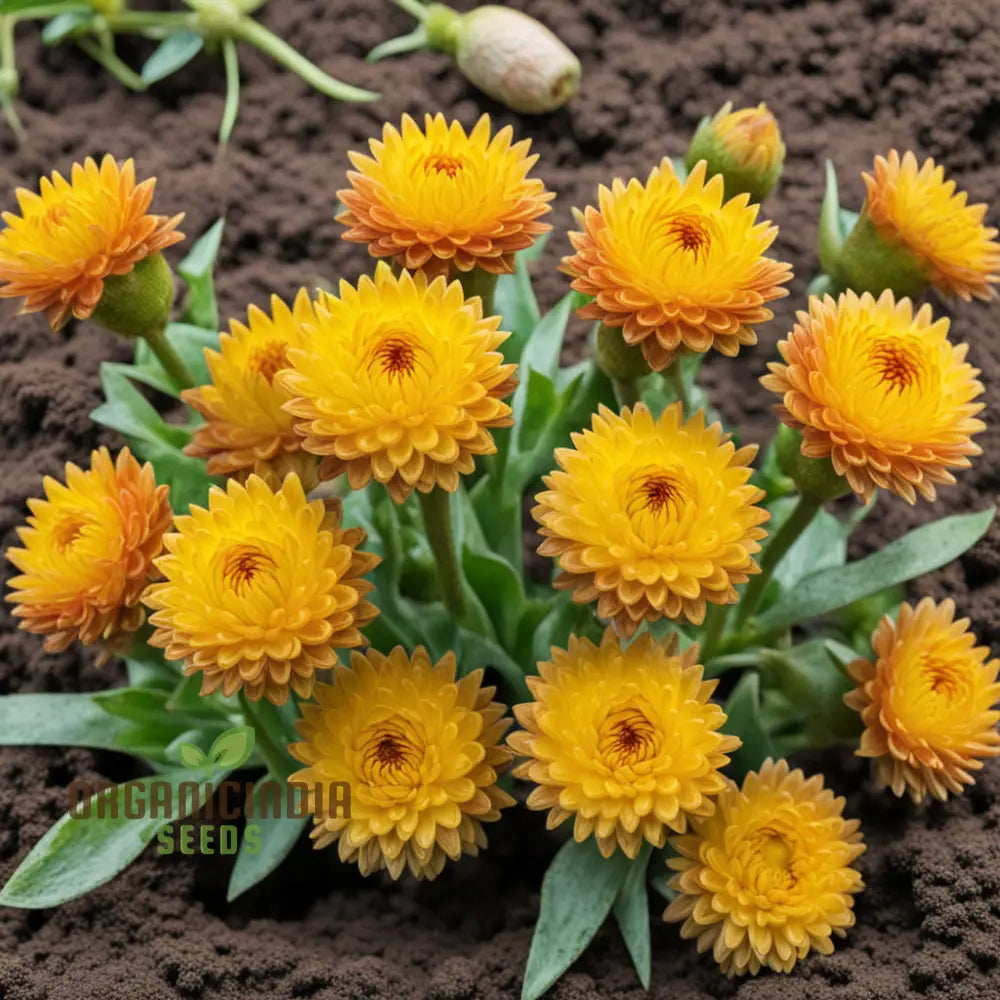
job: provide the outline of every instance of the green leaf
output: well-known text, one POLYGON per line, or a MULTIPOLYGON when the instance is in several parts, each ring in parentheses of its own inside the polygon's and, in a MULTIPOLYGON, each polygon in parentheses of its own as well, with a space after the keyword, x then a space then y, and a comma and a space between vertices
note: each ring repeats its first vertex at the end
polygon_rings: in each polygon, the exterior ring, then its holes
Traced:
POLYGON ((159 81, 169 76, 187 64, 200 52, 204 45, 204 41, 201 35, 189 30, 181 30, 167 37, 146 61, 141 71, 141 78, 148 85, 159 81))
POLYGON ((514 274, 499 276, 494 297, 494 311, 502 316, 501 329, 508 331, 511 335, 501 348, 507 362, 518 362, 525 344, 540 320, 541 314, 533 289, 528 267, 528 260, 523 251, 517 254, 514 274))
POLYGON ((756 770, 774 751, 770 736, 762 723, 760 708, 760 679, 756 671, 746 671, 730 695, 725 708, 728 718, 723 732, 738 736, 742 741, 741 747, 731 755, 729 773, 738 783, 750 770, 756 770))
POLYGON ((515 421, 520 419, 528 389, 526 373, 534 370, 553 380, 558 370, 561 351, 570 314, 573 309, 583 304, 585 298, 577 292, 569 292, 536 324, 523 349, 519 362, 520 382, 515 392, 512 405, 515 421))
POLYGON ((826 187, 821 209, 819 232, 819 258, 822 270, 829 276, 837 273, 840 251, 843 244, 858 218, 858 213, 840 209, 838 184, 835 169, 832 162, 828 159, 825 166, 826 187))
POLYGON ((13 694, 0 697, 0 746, 74 746, 116 750, 118 737, 130 729, 130 724, 124 719, 111 715, 88 694, 13 694))
POLYGON ((100 372, 101 380, 106 400, 90 414, 93 420, 120 433, 136 445, 136 453, 141 458, 145 458, 150 446, 166 446, 176 449, 182 448, 189 441, 190 433, 184 428, 166 423, 152 405, 123 373, 120 367, 102 363, 100 372))
MULTIPOLYGON (((775 570, 773 578, 782 590, 791 589, 804 577, 814 572, 843 565, 847 558, 847 539, 852 526, 842 522, 825 509, 820 509, 804 531, 788 550, 775 570)), ((769 526, 769 531, 773 536, 794 506, 796 501, 788 497, 771 507, 774 524, 769 526)))
POLYGON ((256 826, 259 849, 252 852, 248 850, 248 840, 245 832, 242 848, 237 856, 227 891, 227 901, 231 902, 276 870, 291 851, 309 820, 309 816, 297 817, 293 816, 261 817, 261 785, 267 781, 281 780, 268 773, 256 786, 254 818, 248 818, 247 825, 256 826))
POLYGON ((91 799, 90 816, 76 820, 68 813, 58 820, 32 849, 0 891, 0 905, 33 909, 53 907, 83 895, 110 880, 140 854, 157 831, 180 817, 171 815, 131 819, 125 817, 126 789, 130 790, 134 810, 140 805, 147 813, 152 782, 165 782, 171 790, 172 801, 176 802, 180 782, 194 781, 213 790, 226 775, 225 771, 216 772, 208 782, 203 782, 200 775, 186 769, 177 769, 120 785, 110 793, 97 793, 91 799), (102 794, 115 802, 117 817, 96 815, 96 801, 102 794))
POLYGON ((475 669, 489 667, 496 669, 510 689, 510 704, 531 701, 531 695, 525 682, 525 672, 519 664, 511 658, 509 654, 497 644, 474 632, 458 626, 456 654, 460 669, 460 674, 466 675, 475 669))
POLYGON ((608 860, 601 856, 595 840, 591 837, 580 843, 570 838, 561 848, 548 868, 542 884, 540 910, 524 975, 521 1000, 538 1000, 578 958, 599 930, 609 913, 629 870, 630 862, 623 852, 616 850, 608 860))
POLYGON ((185 768, 192 769, 203 767, 208 762, 208 758, 204 752, 194 743, 180 743, 177 747, 177 757, 179 761, 185 768))
POLYGON ((255 732, 253 727, 244 725, 234 727, 221 734, 213 743, 209 751, 209 756, 216 766, 230 770, 234 770, 246 762, 250 757, 253 751, 255 740, 255 732))
POLYGON ((626 876, 615 899, 612 910, 643 988, 648 990, 651 977, 651 948, 650 925, 646 879, 652 848, 648 842, 644 842, 638 857, 630 863, 626 876))
POLYGON ((971 548, 988 530, 995 516, 993 507, 974 513, 947 517, 917 528, 862 559, 843 566, 812 573, 800 580, 794 588, 785 592, 774 605, 757 619, 757 626, 764 631, 780 630, 817 616, 826 614, 853 602, 941 567, 971 548))
POLYGON ((521 577, 507 561, 499 556, 486 551, 474 551, 467 546, 462 551, 463 570, 470 585, 476 593, 492 623, 504 648, 511 649, 516 644, 517 631, 524 605, 525 597, 521 577))
POLYGON ((43 6, 47 8, 64 7, 70 10, 88 10, 87 6, 68 0, 31 0, 3 0, 0 4, 0 14, 6 14, 28 11, 33 8, 43 6))
POLYGON ((171 691, 176 685, 180 676, 179 667, 169 665, 163 655, 162 650, 152 648, 145 644, 136 644, 125 659, 129 687, 148 687, 171 691))
POLYGON ((88 9, 77 9, 60 13, 47 22, 41 33, 42 41, 48 45, 54 45, 85 28, 89 28, 93 21, 93 12, 88 9))
POLYGON ((218 311, 214 289, 213 272, 221 242, 225 219, 220 217, 213 225, 193 246, 188 254, 177 266, 178 273, 188 286, 189 290, 187 303, 183 318, 184 322, 216 332, 219 325, 218 311))

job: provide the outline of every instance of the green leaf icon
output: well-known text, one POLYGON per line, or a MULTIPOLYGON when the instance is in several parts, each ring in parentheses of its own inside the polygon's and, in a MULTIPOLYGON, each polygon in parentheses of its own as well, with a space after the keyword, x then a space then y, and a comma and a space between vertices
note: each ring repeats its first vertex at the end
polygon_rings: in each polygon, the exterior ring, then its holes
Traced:
POLYGON ((255 733, 253 728, 249 726, 237 726, 221 734, 214 742, 209 752, 210 758, 217 767, 231 770, 239 767, 249 758, 253 751, 255 739, 255 733))
POLYGON ((179 760, 186 768, 193 769, 204 765, 207 761, 207 757, 197 745, 190 743, 181 743, 178 747, 178 756, 179 760))

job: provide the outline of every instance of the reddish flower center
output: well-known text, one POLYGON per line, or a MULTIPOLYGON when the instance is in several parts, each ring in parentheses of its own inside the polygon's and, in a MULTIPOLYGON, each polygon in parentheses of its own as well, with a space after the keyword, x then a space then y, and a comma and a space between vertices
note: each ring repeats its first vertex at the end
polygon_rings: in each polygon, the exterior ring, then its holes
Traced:
POLYGON ((264 377, 269 384, 273 382, 274 376, 280 371, 290 366, 287 351, 287 346, 284 342, 276 340, 266 342, 254 350, 250 359, 250 368, 256 373, 264 377))
POLYGON ((368 367, 370 372, 375 366, 390 379, 411 375, 417 365, 417 346, 405 336, 393 334, 382 339, 375 347, 368 367))
POLYGON ((682 213, 669 218, 666 227, 666 234, 669 242, 682 252, 691 254, 696 260, 707 255, 711 244, 710 234, 705 219, 696 213, 682 213))
POLYGON ((963 673, 959 667, 952 663, 938 659, 929 655, 925 655, 923 663, 923 671, 932 692, 949 700, 959 695, 964 687, 964 678, 963 673))
POLYGON ((261 574, 275 567, 274 561, 256 546, 248 544, 241 544, 233 547, 225 554, 222 573, 224 582, 237 594, 250 585, 261 574))
POLYGON ((919 383, 922 371, 922 360, 916 352, 897 341, 889 340, 880 340, 875 343, 870 354, 870 362, 880 385, 887 385, 889 393, 895 390, 901 393, 915 384, 919 383))
POLYGON ((628 508, 628 514, 635 514, 644 511, 657 515, 664 513, 677 515, 684 497, 682 485, 678 478, 670 473, 662 470, 652 470, 638 475, 631 486, 628 508))
POLYGON ((637 707, 628 707, 610 714, 600 728, 598 747, 601 754, 611 766, 626 766, 648 759, 656 754, 658 747, 657 732, 652 722, 637 707))
POLYGON ((364 737, 361 748, 361 770, 366 780, 372 784, 412 784, 420 780, 420 768, 423 758, 423 748, 416 734, 408 723, 398 718, 389 718, 377 723, 364 737))
POLYGON ((424 159, 424 173, 432 173, 436 175, 445 174, 453 180, 464 167, 464 161, 459 157, 444 153, 431 153, 424 159))

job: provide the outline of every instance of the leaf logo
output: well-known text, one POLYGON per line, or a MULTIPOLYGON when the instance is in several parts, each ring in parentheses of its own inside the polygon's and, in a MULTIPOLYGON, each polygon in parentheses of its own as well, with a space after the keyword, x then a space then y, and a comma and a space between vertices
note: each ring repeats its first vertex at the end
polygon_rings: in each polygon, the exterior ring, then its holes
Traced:
POLYGON ((221 734, 213 743, 207 755, 194 743, 180 743, 177 748, 179 761, 185 767, 191 769, 200 767, 204 768, 206 778, 210 778, 215 769, 226 770, 235 770, 248 760, 253 751, 255 743, 255 730, 250 726, 236 726, 221 734))

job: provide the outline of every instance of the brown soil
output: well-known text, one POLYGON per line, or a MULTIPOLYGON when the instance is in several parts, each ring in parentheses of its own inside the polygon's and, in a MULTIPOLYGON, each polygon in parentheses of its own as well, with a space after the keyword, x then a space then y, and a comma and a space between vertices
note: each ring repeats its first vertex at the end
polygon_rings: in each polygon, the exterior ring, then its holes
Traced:
MULTIPOLYGON (((586 83, 570 111, 524 123, 499 112, 535 141, 540 173, 560 195, 553 221, 564 230, 571 205, 584 203, 613 173, 643 173, 664 154, 679 154, 699 117, 731 98, 741 105, 766 99, 784 126, 790 154, 782 187, 766 208, 782 226, 777 250, 801 275, 758 347, 733 362, 713 357, 704 370, 716 404, 751 439, 767 433, 767 399, 755 381, 812 273, 822 160, 830 154, 841 172, 845 205, 861 200, 860 171, 890 144, 940 158, 976 199, 1000 204, 1000 4, 995 0, 848 0, 793 3, 780 0, 524 0, 523 5, 546 20, 583 58, 586 83)), ((145 856, 112 884, 53 912, 0 911, 0 995, 9 1000, 208 997, 421 998, 496 1000, 518 996, 544 867, 556 847, 537 817, 518 811, 493 831, 491 852, 447 871, 435 885, 363 880, 331 855, 300 847, 281 873, 231 907, 223 901, 229 861, 145 856)), ((28 145, 17 149, 0 129, 0 193, 102 150, 136 157, 141 174, 159 174, 157 203, 162 211, 187 210, 187 233, 196 235, 224 211, 229 219, 218 286, 225 315, 321 277, 354 276, 370 265, 361 250, 341 242, 331 209, 350 149, 405 112, 445 109, 470 124, 482 102, 439 57, 425 54, 370 68, 358 61, 367 48, 410 25, 384 1, 272 0, 264 21, 337 76, 384 90, 382 102, 357 108, 329 103, 252 53, 244 61, 244 106, 233 144, 216 164, 214 135, 221 109, 221 74, 203 60, 146 96, 127 95, 70 48, 45 52, 27 30, 20 48, 28 145)), ((868 843, 857 927, 831 958, 810 958, 790 978, 765 975, 737 986, 726 981, 669 927, 654 926, 653 995, 681 1000, 910 1000, 915 997, 979 1000, 1000 995, 1000 766, 989 766, 974 789, 955 803, 918 810, 869 791, 864 765, 846 756, 817 761, 864 822, 868 843)), ((97 365, 103 359, 126 356, 126 346, 85 324, 53 337, 37 319, 5 320, 0 337, 0 533, 7 545, 44 473, 55 473, 105 438, 86 416, 98 401, 97 365)), ((125 758, 79 750, 0 749, 0 878, 6 877, 64 807, 65 788, 73 777, 124 777, 131 766, 125 758)), ((863 528, 861 549, 944 512, 973 509, 995 499, 1000 451, 998 311, 980 305, 953 310, 956 337, 967 340, 988 385, 984 458, 932 507, 885 503, 863 528)), ((98 674, 87 655, 45 656, 37 640, 15 633, 5 611, 0 646, 0 692, 93 690, 122 679, 115 667, 98 674)), ((954 595, 987 641, 1000 642, 1000 528, 957 564, 919 583, 923 592, 954 595)), ((610 928, 551 995, 558 1000, 637 997, 642 995, 616 932, 610 928)), ((558 235, 539 270, 539 286, 549 303, 566 287, 553 265, 567 243, 558 235)))

